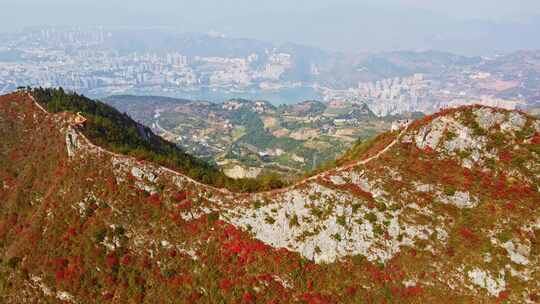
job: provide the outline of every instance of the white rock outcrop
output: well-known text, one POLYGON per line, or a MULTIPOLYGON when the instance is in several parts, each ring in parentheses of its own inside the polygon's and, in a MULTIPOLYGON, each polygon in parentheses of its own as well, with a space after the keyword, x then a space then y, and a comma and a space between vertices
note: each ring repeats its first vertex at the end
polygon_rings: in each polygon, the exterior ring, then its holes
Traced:
POLYGON ((458 191, 457 191, 451 196, 440 194, 439 197, 440 201, 445 204, 450 204, 455 206, 461 209, 468 208, 473 208, 477 206, 478 204, 478 199, 474 198, 472 198, 468 192, 458 191))
POLYGON ((492 296, 497 296, 506 289, 506 284, 504 276, 504 270, 497 277, 493 276, 488 272, 484 270, 478 268, 474 268, 474 269, 467 272, 469 278, 473 284, 487 290, 488 293, 492 296))
POLYGON ((496 112, 496 111, 490 108, 486 107, 483 107, 476 109, 472 112, 475 114, 476 118, 477 119, 475 119, 479 126, 485 130, 487 130, 493 127, 497 124, 498 124, 502 123, 505 117, 504 114, 496 112))
POLYGON ((521 243, 516 241, 515 241, 510 240, 502 244, 502 247, 505 248, 512 262, 522 265, 528 265, 530 262, 528 258, 528 257, 530 253, 530 246, 521 243))

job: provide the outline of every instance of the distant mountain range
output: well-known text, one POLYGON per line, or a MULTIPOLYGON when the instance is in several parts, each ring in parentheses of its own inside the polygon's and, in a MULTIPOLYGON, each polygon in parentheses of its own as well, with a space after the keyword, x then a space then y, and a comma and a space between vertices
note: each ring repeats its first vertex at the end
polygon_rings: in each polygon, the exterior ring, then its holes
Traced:
POLYGON ((386 52, 392 50, 438 50, 473 56, 493 55, 502 52, 511 52, 523 49, 540 49, 540 41, 531 38, 540 35, 540 16, 531 15, 510 20, 482 19, 467 18, 467 7, 475 4, 465 4, 455 5, 455 9, 462 7, 462 13, 452 12, 458 18, 450 16, 446 13, 437 13, 424 9, 413 8, 402 5, 397 1, 357 1, 345 4, 337 2, 329 3, 325 7, 305 12, 262 13, 236 18, 228 18, 214 23, 213 27, 231 35, 239 35, 245 37, 256 37, 271 41, 294 41, 304 44, 351 53, 364 52, 386 52), (339 22, 327 22, 330 20, 339 20, 339 22), (247 24, 254 24, 254 26, 244 26, 247 24))
POLYGON ((219 32, 231 37, 246 37, 279 43, 290 42, 350 53, 373 52, 384 52, 396 50, 430 50, 447 51, 460 54, 481 56, 524 49, 539 49, 540 45, 538 40, 540 24, 538 5, 532 0, 521 0, 517 3, 499 1, 495 4, 487 0, 470 1, 456 0, 460 3, 444 4, 408 0, 364 0, 304 1, 300 4, 281 1, 254 6, 247 0, 224 4, 216 1, 186 5, 164 1, 156 2, 151 10, 141 3, 84 3, 67 3, 63 1, 30 4, 30 2, 4 3, 1 30, 10 30, 26 24, 45 25, 94 25, 98 22, 104 26, 178 29, 189 32, 219 32), (24 12, 26 19, 19 18, 19 14, 10 12, 24 12), (525 10, 534 6, 536 10, 525 10), (99 21, 93 16, 100 16, 99 21), (215 14, 210 11, 220 12, 215 14))
POLYGON ((160 29, 52 28, 41 28, 14 34, 5 34, 0 41, 0 93, 14 90, 19 86, 62 87, 96 97, 124 94, 137 95, 153 95, 219 102, 235 98, 266 100, 276 104, 292 104, 308 100, 332 101, 336 100, 366 103, 375 114, 382 116, 414 111, 433 113, 444 107, 467 103, 468 101, 510 108, 523 107, 536 103, 540 86, 539 51, 524 51, 487 57, 468 57, 440 51, 405 51, 347 54, 289 43, 275 44, 249 39, 230 38, 214 34, 189 34, 160 29))

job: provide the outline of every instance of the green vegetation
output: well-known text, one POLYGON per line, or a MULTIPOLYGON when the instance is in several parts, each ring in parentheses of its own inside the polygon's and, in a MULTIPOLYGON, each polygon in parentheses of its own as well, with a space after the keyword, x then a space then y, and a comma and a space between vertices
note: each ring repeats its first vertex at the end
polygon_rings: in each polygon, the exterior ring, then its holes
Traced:
POLYGON ((256 146, 262 149, 271 148, 282 148, 288 150, 290 150, 302 145, 302 142, 289 138, 277 138, 265 130, 264 124, 257 114, 246 108, 241 108, 233 114, 233 121, 245 127, 246 133, 239 140, 242 142, 256 146))
POLYGON ((389 145, 389 140, 394 138, 394 133, 388 132, 381 134, 377 136, 366 139, 358 139, 349 150, 348 150, 339 158, 330 160, 326 160, 323 164, 319 166, 314 170, 305 174, 306 178, 326 171, 331 170, 337 167, 342 166, 353 161, 357 161, 368 155, 370 151, 377 148, 376 144, 381 145, 385 148, 388 143, 389 145))
POLYGON ((132 156, 141 159, 148 160, 179 171, 201 182, 218 187, 240 192, 252 192, 273 189, 283 187, 284 184, 277 175, 265 175, 257 179, 230 179, 217 167, 203 161, 187 153, 174 144, 156 135, 148 128, 139 124, 127 115, 122 113, 110 106, 98 101, 94 101, 84 96, 65 92, 62 88, 56 89, 50 89, 36 88, 31 91, 33 97, 49 111, 55 113, 66 111, 75 113, 80 112, 87 120, 82 130, 85 135, 96 144, 114 152, 132 156))
POLYGON ((345 162, 358 159, 372 147, 376 141, 377 141, 378 137, 374 137, 366 140, 357 140, 351 149, 348 150, 340 159, 344 162, 345 162))

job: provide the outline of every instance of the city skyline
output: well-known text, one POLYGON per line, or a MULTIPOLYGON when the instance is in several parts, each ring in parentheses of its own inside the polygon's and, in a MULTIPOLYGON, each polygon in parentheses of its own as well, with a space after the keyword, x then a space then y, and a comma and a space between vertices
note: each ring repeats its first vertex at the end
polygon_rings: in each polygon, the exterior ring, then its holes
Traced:
POLYGON ((537 99, 536 87, 540 82, 536 74, 523 72, 537 64, 537 51, 518 52, 489 57, 465 57, 446 52, 394 52, 349 56, 293 44, 277 45, 256 40, 227 38, 217 35, 185 34, 160 30, 116 30, 97 28, 81 30, 76 28, 69 29, 45 28, 5 37, 0 43, 0 93, 6 93, 20 86, 45 87, 62 87, 96 98, 122 94, 154 95, 220 102, 234 98, 266 100, 276 104, 293 104, 305 100, 321 100, 327 102, 342 100, 358 103, 366 103, 378 115, 390 115, 407 111, 433 111, 442 106, 460 104, 468 100, 496 106, 512 108, 536 103, 537 99))

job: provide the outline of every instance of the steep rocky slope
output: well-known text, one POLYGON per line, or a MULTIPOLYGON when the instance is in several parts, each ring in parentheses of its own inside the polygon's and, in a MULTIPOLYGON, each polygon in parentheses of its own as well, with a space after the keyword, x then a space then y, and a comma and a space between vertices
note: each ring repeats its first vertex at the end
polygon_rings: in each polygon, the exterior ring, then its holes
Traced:
POLYGON ((0 303, 178 303, 189 302, 212 303, 362 303, 491 302, 536 303, 540 287, 540 182, 540 121, 520 113, 482 107, 469 107, 445 111, 416 122, 399 131, 383 135, 351 163, 308 179, 290 188, 258 194, 236 194, 206 186, 163 167, 106 151, 90 143, 79 130, 78 117, 71 113, 50 114, 43 110, 26 94, 0 96, 0 303))

